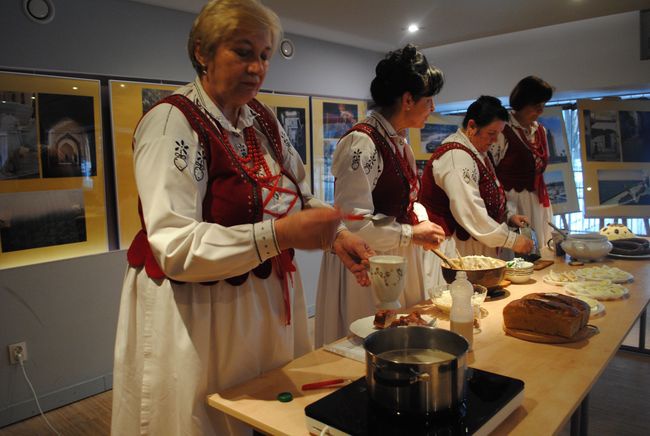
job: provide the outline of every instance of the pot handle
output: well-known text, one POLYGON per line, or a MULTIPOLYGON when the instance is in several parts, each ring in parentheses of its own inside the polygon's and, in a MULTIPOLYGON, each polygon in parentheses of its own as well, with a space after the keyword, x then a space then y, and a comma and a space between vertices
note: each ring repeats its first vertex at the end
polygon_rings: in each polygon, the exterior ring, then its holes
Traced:
POLYGON ((373 372, 373 377, 375 381, 379 384, 390 387, 403 387, 420 382, 428 382, 431 376, 427 373, 422 373, 418 372, 412 368, 409 368, 409 377, 401 379, 385 378, 381 373, 383 368, 381 366, 375 365, 375 369, 373 372))

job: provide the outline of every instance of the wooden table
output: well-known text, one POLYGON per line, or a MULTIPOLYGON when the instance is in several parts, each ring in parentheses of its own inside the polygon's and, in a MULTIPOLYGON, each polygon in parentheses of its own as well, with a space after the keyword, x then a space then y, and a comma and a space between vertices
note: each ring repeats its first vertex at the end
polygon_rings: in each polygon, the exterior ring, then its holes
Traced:
MULTIPOLYGON (((579 407, 621 344, 627 334, 650 300, 650 265, 647 261, 605 260, 602 264, 619 267, 635 275, 634 281, 626 285, 630 292, 626 299, 603 302, 606 308, 604 316, 590 319, 590 323, 599 327, 600 333, 588 339, 577 343, 553 345, 529 342, 506 336, 502 328, 502 309, 510 301, 532 292, 557 291, 562 292, 562 288, 544 283, 541 278, 551 269, 559 271, 576 269, 556 259, 556 264, 533 274, 533 281, 526 284, 508 286, 509 297, 483 304, 489 315, 482 319, 481 332, 474 336, 474 349, 467 358, 470 366, 520 379, 525 382, 525 397, 522 405, 497 428, 497 434, 552 434, 560 430, 579 407)), ((243 421, 264 433, 300 435, 308 435, 304 413, 305 406, 331 393, 332 389, 300 391, 302 384, 326 379, 339 378, 355 379, 365 375, 365 364, 319 349, 297 359, 282 367, 220 393, 208 396, 208 401, 211 406, 243 421), (276 400, 276 394, 286 391, 293 392, 293 402, 283 403, 276 400)), ((425 303, 419 307, 426 313, 438 316, 438 327, 449 328, 448 318, 432 305, 425 303)))

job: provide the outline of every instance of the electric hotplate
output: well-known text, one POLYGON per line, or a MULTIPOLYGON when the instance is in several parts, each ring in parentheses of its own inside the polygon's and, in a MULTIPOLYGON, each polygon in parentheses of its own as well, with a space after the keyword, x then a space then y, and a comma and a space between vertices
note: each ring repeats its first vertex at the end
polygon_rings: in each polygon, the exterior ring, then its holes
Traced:
POLYGON ((340 435, 453 435, 488 434, 523 402, 524 383, 520 380, 468 367, 467 374, 467 390, 466 399, 458 409, 449 413, 432 415, 398 414, 382 408, 374 403, 369 397, 365 378, 361 378, 306 407, 305 411, 308 429, 313 434, 340 435))

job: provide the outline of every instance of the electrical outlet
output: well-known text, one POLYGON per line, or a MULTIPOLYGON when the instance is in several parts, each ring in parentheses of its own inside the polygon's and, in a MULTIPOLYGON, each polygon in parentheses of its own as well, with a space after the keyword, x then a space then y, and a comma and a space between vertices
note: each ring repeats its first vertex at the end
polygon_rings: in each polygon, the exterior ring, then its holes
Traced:
POLYGON ((22 360, 24 361, 28 360, 27 347, 26 342, 21 342, 17 343, 8 345, 9 358, 10 364, 15 365, 13 364, 19 364, 18 354, 22 354, 22 360))

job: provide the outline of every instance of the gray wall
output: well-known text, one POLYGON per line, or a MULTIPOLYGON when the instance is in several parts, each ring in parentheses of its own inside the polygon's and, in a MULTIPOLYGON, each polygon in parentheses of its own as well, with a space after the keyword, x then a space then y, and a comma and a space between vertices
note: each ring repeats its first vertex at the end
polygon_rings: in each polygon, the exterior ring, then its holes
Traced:
MULTIPOLYGON (((46 410, 66 404, 110 388, 112 384, 112 358, 121 284, 125 267, 125 251, 117 251, 99 255, 5 270, 0 270, 0 406, 0 427, 36 414, 37 410, 19 367, 7 364, 6 344, 27 341, 29 356, 26 368, 46 410)), ((186 55, 185 41, 195 15, 126 1, 106 0, 53 0, 56 7, 55 20, 45 25, 33 23, 22 14, 22 0, 1 0, 0 5, 0 66, 13 68, 190 82, 195 76, 186 55)), ((297 54, 290 60, 274 57, 264 88, 272 91, 368 99, 370 78, 381 54, 289 34, 295 45, 297 54)), ((299 261, 312 313, 320 262, 320 253, 301 253, 299 261)))
POLYGON ((629 91, 648 90, 650 86, 650 60, 640 60, 640 33, 639 12, 637 11, 501 35, 424 50, 429 60, 443 70, 447 81, 437 100, 439 110, 465 109, 469 103, 483 94, 493 95, 499 97, 508 96, 516 83, 523 77, 533 74, 542 77, 557 89, 554 99, 584 97, 629 91))

